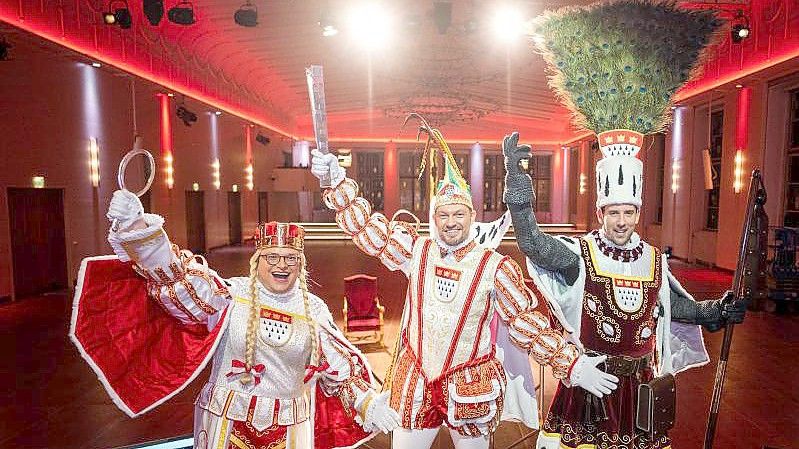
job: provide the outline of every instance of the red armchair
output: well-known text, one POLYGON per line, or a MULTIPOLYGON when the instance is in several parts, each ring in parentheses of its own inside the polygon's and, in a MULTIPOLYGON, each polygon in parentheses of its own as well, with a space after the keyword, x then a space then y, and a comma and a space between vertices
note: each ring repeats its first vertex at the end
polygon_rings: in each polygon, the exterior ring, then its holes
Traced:
POLYGON ((344 278, 345 294, 343 309, 344 325, 344 335, 352 342, 357 344, 377 343, 383 345, 384 308, 380 303, 377 293, 377 278, 369 275, 359 274, 344 278))

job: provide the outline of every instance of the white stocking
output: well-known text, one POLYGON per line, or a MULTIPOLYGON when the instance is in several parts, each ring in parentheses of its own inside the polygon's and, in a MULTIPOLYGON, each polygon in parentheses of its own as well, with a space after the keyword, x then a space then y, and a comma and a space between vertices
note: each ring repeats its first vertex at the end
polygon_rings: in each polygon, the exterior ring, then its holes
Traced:
POLYGON ((438 433, 438 428, 430 429, 415 429, 395 428, 392 433, 392 449, 429 449, 438 433))
POLYGON ((490 440, 489 435, 484 435, 473 437, 464 436, 458 433, 457 430, 450 429, 450 435, 454 443, 455 449, 488 449, 490 440))

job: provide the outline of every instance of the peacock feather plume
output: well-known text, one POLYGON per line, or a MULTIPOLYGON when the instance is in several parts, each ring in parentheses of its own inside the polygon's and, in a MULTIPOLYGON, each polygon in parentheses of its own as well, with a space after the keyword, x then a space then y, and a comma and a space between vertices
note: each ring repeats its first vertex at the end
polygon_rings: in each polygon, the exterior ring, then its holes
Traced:
POLYGON ((672 95, 697 73, 703 59, 705 50, 723 23, 712 10, 680 10, 673 1, 611 0, 583 7, 570 7, 544 14, 534 21, 534 40, 550 70, 549 86, 573 114, 577 125, 597 133, 615 129, 627 129, 645 134, 661 131, 668 124, 672 95))

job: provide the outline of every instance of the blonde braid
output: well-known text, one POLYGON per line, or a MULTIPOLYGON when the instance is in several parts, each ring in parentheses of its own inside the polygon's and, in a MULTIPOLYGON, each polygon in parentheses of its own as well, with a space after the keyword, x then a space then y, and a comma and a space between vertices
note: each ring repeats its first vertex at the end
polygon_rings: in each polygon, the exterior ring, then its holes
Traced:
POLYGON ((250 313, 247 327, 246 336, 245 363, 247 372, 240 378, 240 382, 245 385, 254 381, 250 371, 254 363, 254 357, 258 328, 258 301, 257 278, 257 270, 261 252, 260 250, 256 250, 250 260, 250 298, 251 302, 250 307, 250 313))
POLYGON ((299 278, 303 299, 305 314, 309 321, 312 333, 311 344, 311 355, 310 366, 317 366, 319 362, 318 351, 318 330, 316 321, 313 318, 310 312, 309 300, 307 283, 308 277, 305 258, 304 254, 301 254, 301 264, 299 278))

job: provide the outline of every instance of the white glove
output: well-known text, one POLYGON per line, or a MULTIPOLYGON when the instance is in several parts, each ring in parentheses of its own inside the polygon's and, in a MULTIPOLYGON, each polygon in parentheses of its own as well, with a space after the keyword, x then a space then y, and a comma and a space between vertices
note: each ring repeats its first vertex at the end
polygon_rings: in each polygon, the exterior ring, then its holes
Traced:
POLYGON ((144 213, 143 205, 137 196, 132 192, 125 190, 116 190, 113 195, 106 216, 112 223, 116 220, 117 226, 117 230, 121 231, 129 229, 143 219, 144 213))
POLYGON ((368 432, 378 430, 384 433, 388 433, 400 425, 400 418, 397 412, 390 407, 388 403, 389 397, 389 392, 378 393, 369 404, 364 417, 363 424, 363 429, 368 432))
POLYGON ((311 151, 312 158, 311 161, 311 171, 313 175, 321 180, 324 177, 329 175, 332 188, 336 186, 346 177, 346 173, 345 169, 339 166, 338 159, 336 155, 330 153, 326 154, 322 154, 319 150, 315 149, 311 151))
POLYGON ((600 398, 605 394, 609 394, 616 389, 619 379, 613 375, 600 370, 596 366, 606 360, 607 356, 588 356, 584 354, 578 357, 571 371, 569 380, 572 385, 581 387, 596 396, 600 398))

